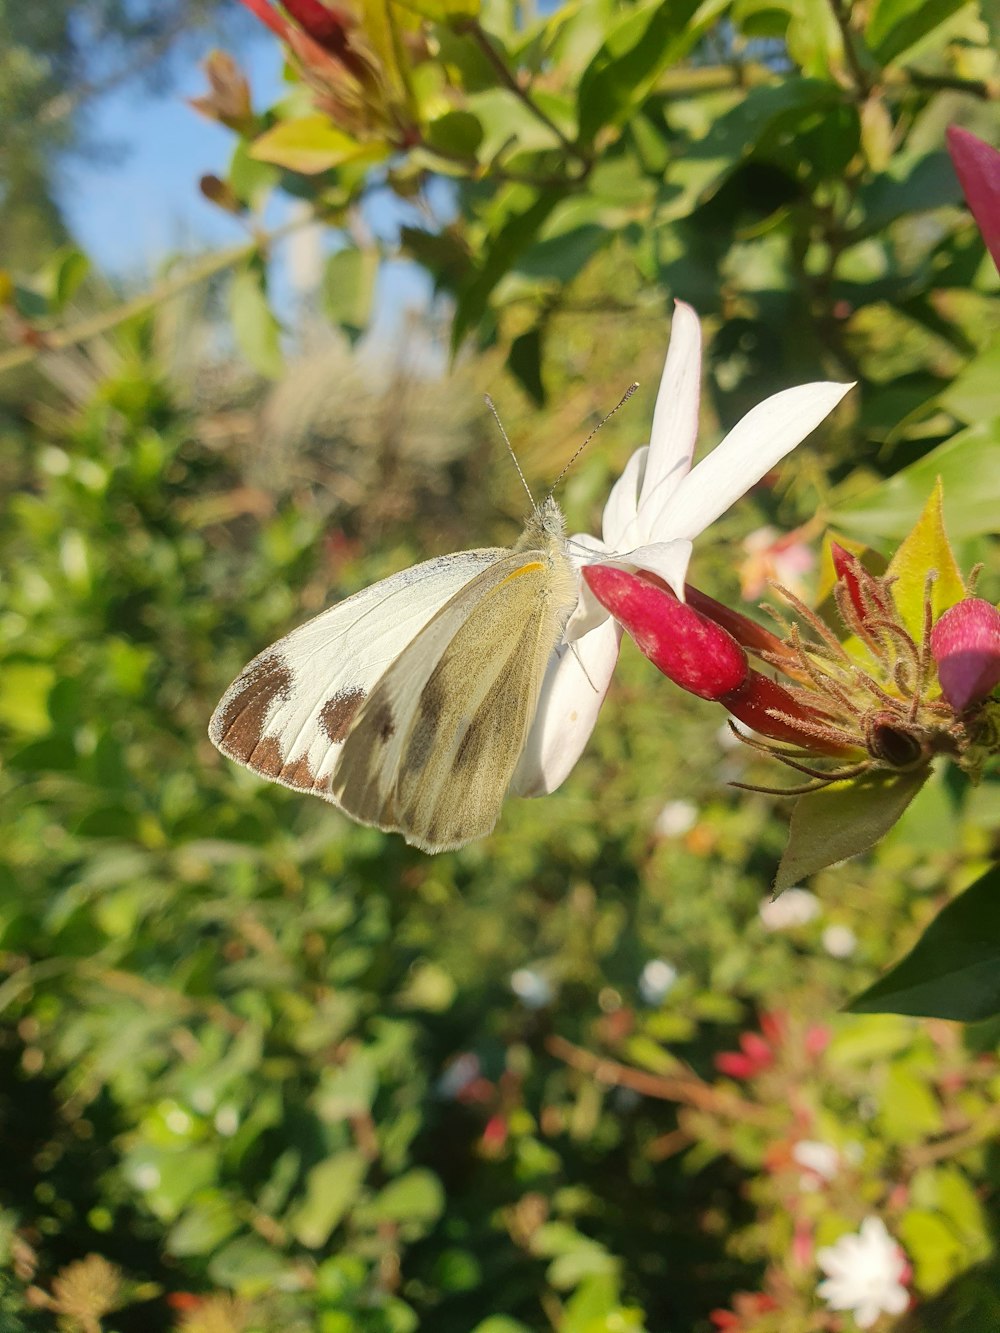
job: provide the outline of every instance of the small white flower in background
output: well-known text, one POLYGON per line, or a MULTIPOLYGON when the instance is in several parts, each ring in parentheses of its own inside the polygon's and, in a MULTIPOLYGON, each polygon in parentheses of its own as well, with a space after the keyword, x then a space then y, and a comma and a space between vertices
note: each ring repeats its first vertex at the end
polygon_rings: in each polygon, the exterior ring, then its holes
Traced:
MULTIPOLYGON (((445 1069, 438 1080, 436 1090, 439 1096, 446 1099, 455 1099, 474 1081, 481 1075, 480 1060, 474 1052, 463 1052, 454 1058, 445 1069)), ((511 983, 513 988, 513 978, 511 983)))
POLYGON ((678 837, 689 831, 697 823, 699 811, 697 806, 686 800, 678 799, 670 801, 662 808, 654 824, 654 832, 661 837, 678 837))
POLYGON ((641 971, 638 984, 641 997, 646 1004, 652 1006, 659 1005, 676 983, 679 974, 673 965, 662 959, 654 959, 647 962, 641 971))
POLYGON ((752 731, 736 718, 731 717, 719 728, 716 734, 720 747, 725 751, 742 750, 742 743, 738 735, 734 734, 734 728, 743 735, 753 735, 752 731))
POLYGON ((818 1294, 832 1310, 850 1310, 861 1329, 870 1328, 883 1313, 899 1315, 908 1307, 909 1295, 902 1281, 907 1265, 901 1249, 889 1234, 881 1218, 871 1215, 862 1222, 859 1233, 843 1236, 834 1245, 817 1250, 817 1262, 827 1277, 817 1287, 818 1294))
POLYGON ((821 905, 819 899, 809 891, 799 887, 793 887, 788 889, 775 899, 764 899, 759 906, 759 915, 765 931, 772 932, 788 929, 807 924, 816 918, 821 912, 821 905))
POLYGON ((519 968, 512 973, 509 984, 513 992, 527 1009, 540 1009, 550 1004, 554 996, 552 984, 545 976, 529 968, 519 968))
MULTIPOLYGON (((701 329, 693 308, 678 300, 675 305, 666 360, 655 405, 649 445, 634 452, 612 490, 603 514, 601 537, 574 535, 568 550, 581 554, 581 563, 607 561, 660 575, 682 599, 692 542, 820 424, 853 385, 817 382, 783 390, 754 407, 708 455, 692 466, 698 431, 701 366, 701 329)), ((511 787, 522 795, 541 795, 555 790, 572 770, 593 729, 617 660, 623 632, 581 581, 580 600, 549 663, 534 721, 511 787)))
POLYGON ((232 1137, 238 1130, 240 1123, 240 1118, 237 1108, 231 1105, 224 1105, 219 1108, 214 1117, 213 1123, 217 1132, 224 1137, 232 1137))
POLYGON ((801 1140, 795 1144, 792 1150, 792 1157, 802 1167, 825 1180, 832 1180, 839 1168, 841 1160, 839 1152, 834 1146, 822 1141, 801 1140))
POLYGON ((821 937, 821 942, 825 951, 834 958, 841 959, 850 957, 856 950, 858 942, 856 935, 850 927, 836 924, 827 926, 823 931, 821 937))
POLYGON ((146 1162, 137 1166, 132 1173, 133 1180, 138 1189, 145 1191, 151 1191, 157 1189, 161 1182, 161 1174, 159 1168, 154 1163, 146 1162))

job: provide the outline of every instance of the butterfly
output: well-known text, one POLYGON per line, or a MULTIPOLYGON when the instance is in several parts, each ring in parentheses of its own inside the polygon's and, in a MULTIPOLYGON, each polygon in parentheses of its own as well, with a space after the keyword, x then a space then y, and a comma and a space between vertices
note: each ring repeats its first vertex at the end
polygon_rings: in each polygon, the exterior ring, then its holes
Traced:
POLYGON ((227 689, 211 720, 208 736, 223 754, 266 778, 331 801, 358 822, 402 834, 406 841, 430 853, 455 848, 489 834, 496 824, 535 715, 546 668, 578 599, 578 574, 568 553, 564 519, 551 495, 531 513, 520 538, 512 548, 476 549, 433 558, 381 581, 316 616, 258 655, 227 689))

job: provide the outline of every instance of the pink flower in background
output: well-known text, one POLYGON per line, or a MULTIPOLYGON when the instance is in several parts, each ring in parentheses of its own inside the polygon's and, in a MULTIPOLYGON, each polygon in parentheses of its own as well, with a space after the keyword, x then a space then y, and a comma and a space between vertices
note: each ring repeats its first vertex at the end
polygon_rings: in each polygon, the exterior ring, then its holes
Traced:
POLYGON ((1000 272, 1000 153, 968 130, 951 125, 947 130, 947 142, 950 156, 967 202, 996 266, 1000 272))
POLYGON ((789 533, 780 533, 774 527, 764 526, 751 533, 741 542, 746 555, 740 567, 741 594, 745 600, 755 600, 763 594, 770 581, 775 581, 801 597, 806 590, 804 576, 811 572, 816 562, 813 552, 803 539, 801 528, 789 533))

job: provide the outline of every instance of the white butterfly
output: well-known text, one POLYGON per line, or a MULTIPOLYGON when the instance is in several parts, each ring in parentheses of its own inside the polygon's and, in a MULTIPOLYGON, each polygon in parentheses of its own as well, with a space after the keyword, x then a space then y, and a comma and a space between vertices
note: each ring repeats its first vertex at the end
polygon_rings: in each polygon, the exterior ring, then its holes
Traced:
POLYGON ((230 687, 212 717, 209 736, 224 754, 272 780, 328 799, 361 822, 402 833, 408 841, 431 852, 462 845, 492 831, 508 789, 531 795, 554 791, 571 771, 592 731, 617 659, 622 631, 581 585, 576 569, 583 559, 655 571, 681 596, 693 539, 818 425, 851 386, 821 382, 784 390, 752 409, 708 456, 692 468, 698 416, 701 341, 697 315, 678 301, 648 447, 636 450, 613 489, 604 513, 602 540, 584 535, 567 541, 560 509, 550 497, 535 509, 515 547, 466 551, 433 559, 379 582, 318 616, 257 656, 230 687))
POLYGON ((494 828, 534 717, 546 667, 578 598, 578 574, 566 551, 563 516, 550 497, 532 515, 515 547, 473 550, 432 559, 373 585, 301 626, 253 660, 226 692, 210 723, 209 736, 223 753, 270 779, 330 800, 360 822, 402 833, 407 841, 431 853, 456 847, 488 834, 494 828))

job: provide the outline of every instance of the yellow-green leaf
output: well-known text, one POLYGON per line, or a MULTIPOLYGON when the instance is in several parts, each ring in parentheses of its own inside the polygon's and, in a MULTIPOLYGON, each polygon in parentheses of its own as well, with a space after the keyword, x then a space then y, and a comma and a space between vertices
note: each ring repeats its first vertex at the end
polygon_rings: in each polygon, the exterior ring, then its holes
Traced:
POLYGON ((892 586, 892 596, 905 624, 918 643, 923 633, 925 587, 928 573, 933 570, 938 574, 930 592, 934 619, 965 596, 965 587, 945 530, 942 510, 943 490, 939 479, 920 517, 894 554, 887 572, 897 580, 892 586))
POLYGON ((373 162, 389 157, 390 149, 385 143, 360 143, 334 126, 325 116, 317 114, 278 123, 258 138, 250 149, 250 156, 257 160, 270 163, 301 174, 317 174, 347 162, 363 160, 373 162))

